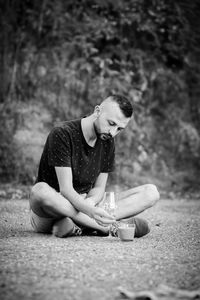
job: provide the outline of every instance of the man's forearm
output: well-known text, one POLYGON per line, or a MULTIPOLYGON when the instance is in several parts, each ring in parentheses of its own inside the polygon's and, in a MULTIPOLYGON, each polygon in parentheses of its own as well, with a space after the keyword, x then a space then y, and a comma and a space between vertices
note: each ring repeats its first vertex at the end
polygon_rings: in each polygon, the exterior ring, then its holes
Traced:
POLYGON ((93 211, 93 205, 92 205, 86 201, 84 201, 83 197, 76 192, 76 191, 72 189, 70 191, 69 189, 66 191, 61 191, 61 193, 66 199, 70 201, 70 202, 74 207, 76 209, 86 214, 91 217, 92 217, 93 211))
POLYGON ((101 187, 95 187, 91 189, 87 195, 87 196, 86 200, 88 198, 92 199, 92 200, 94 204, 95 205, 96 205, 102 201, 105 191, 105 189, 101 187))

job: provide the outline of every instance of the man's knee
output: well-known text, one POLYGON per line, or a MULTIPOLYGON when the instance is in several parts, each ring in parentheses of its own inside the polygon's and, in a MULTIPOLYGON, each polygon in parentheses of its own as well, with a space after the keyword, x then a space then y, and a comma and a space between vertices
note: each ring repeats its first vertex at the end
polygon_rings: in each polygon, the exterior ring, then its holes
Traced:
POLYGON ((46 203, 51 188, 50 187, 47 183, 43 182, 37 182, 32 188, 30 196, 30 202, 45 203, 46 203))
POLYGON ((145 197, 148 202, 149 206, 152 206, 156 204, 160 198, 160 195, 157 188, 154 184, 146 184, 145 187, 144 194, 145 192, 145 197))

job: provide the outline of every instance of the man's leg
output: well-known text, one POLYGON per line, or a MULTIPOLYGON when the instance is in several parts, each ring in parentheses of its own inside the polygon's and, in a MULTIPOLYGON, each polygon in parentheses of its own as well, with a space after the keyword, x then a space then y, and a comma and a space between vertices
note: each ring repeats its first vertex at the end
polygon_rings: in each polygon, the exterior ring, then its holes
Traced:
POLYGON ((59 193, 52 188, 47 184, 43 182, 39 182, 32 187, 30 198, 30 207, 33 212, 40 217, 45 218, 54 218, 58 219, 58 220, 62 218, 67 217, 71 218, 75 223, 87 227, 92 228, 95 230, 101 231, 103 233, 107 233, 109 228, 101 226, 88 216, 87 215, 77 211, 68 200, 59 193))
MULTIPOLYGON (((136 217, 135 216, 148 208, 153 206, 159 199, 159 194, 156 187, 150 183, 146 185, 140 186, 126 191, 119 194, 118 197, 116 212, 116 220, 131 218, 126 221, 129 223, 134 223, 136 227, 135 234, 136 237, 141 237, 145 235, 151 231, 148 224, 144 219, 136 217)), ((113 236, 118 236, 118 228, 119 224, 117 221, 112 227, 111 232, 113 236)))
POLYGON ((116 219, 118 220, 138 215, 140 213, 156 204, 156 203, 159 199, 159 193, 155 185, 151 184, 148 184, 133 188, 126 191, 119 193, 118 198, 116 212, 116 219))

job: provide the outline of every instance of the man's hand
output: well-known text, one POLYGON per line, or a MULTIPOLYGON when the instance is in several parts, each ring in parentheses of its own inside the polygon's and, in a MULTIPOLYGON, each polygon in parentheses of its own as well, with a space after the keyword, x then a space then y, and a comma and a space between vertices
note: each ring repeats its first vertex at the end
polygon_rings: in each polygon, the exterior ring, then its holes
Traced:
POLYGON ((115 222, 116 221, 114 217, 109 214, 103 209, 99 207, 94 207, 92 214, 92 216, 99 225, 107 227, 109 225, 115 222))

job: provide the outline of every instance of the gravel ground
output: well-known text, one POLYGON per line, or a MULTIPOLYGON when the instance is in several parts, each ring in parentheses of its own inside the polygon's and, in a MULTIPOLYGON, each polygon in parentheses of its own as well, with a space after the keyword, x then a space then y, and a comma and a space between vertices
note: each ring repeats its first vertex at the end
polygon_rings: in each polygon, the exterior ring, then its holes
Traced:
POLYGON ((119 287, 132 291, 139 291, 156 288, 160 284, 164 284, 174 288, 178 288, 192 290, 200 288, 200 213, 200 201, 194 200, 161 200, 155 207, 141 214, 151 223, 151 233, 140 239, 135 238, 133 242, 121 242, 118 238, 100 237, 73 237, 66 239, 60 239, 50 235, 38 234, 33 232, 29 223, 29 217, 28 200, 2 199, 0 203, 1 216, 0 221, 0 233, 1 239, 0 248, 1 252, 0 261, 0 291, 1 299, 17 299, 56 300, 70 299, 81 300, 120 299, 119 287))

